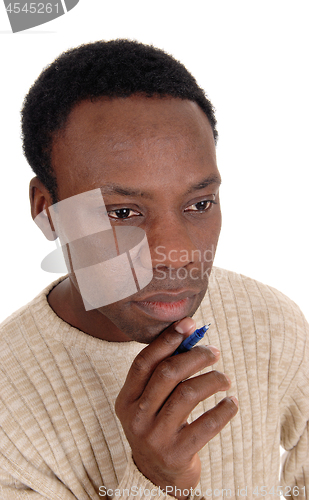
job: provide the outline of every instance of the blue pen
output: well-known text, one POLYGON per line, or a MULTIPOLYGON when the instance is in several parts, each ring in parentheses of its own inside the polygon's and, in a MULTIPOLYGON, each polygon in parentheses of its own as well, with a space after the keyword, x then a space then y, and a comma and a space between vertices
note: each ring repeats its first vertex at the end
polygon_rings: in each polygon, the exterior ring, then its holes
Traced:
POLYGON ((188 337, 184 340, 174 352, 173 355, 189 351, 192 347, 196 345, 204 336, 206 332, 209 328, 210 324, 204 326, 199 329, 197 329, 188 337))

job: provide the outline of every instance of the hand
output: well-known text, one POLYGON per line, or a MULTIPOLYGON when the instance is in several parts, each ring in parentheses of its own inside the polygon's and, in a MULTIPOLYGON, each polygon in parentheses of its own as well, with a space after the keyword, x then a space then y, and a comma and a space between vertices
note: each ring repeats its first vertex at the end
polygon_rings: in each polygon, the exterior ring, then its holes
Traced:
POLYGON ((225 426, 238 411, 236 398, 226 398, 213 408, 188 425, 187 419, 190 413, 199 402, 218 392, 227 390, 230 386, 230 381, 224 374, 214 371, 187 379, 197 372, 215 363, 219 357, 219 350, 210 346, 197 346, 187 352, 170 357, 174 351, 184 339, 195 330, 195 322, 190 318, 186 318, 172 325, 138 354, 133 362, 124 385, 117 398, 115 408, 131 448, 134 462, 143 475, 156 485, 164 489, 168 486, 172 486, 176 497, 181 500, 187 497, 182 490, 195 488, 199 481, 201 468, 197 452, 225 426), (184 333, 177 332, 176 328, 184 333))

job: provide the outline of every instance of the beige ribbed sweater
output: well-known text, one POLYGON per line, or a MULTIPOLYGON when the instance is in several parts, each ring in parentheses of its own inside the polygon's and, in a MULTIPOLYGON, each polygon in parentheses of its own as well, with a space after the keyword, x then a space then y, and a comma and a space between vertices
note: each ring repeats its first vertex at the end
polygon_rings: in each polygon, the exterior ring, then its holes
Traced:
MULTIPOLYGON (((134 342, 116 343, 99 340, 76 329, 61 320, 48 305, 46 298, 54 283, 31 302, 7 319, 0 328, 0 498, 4 500, 57 500, 100 500, 110 488, 109 495, 145 498, 153 486, 137 469, 130 458, 130 449, 114 410, 114 402, 134 357, 145 346, 134 342)), ((277 488, 280 484, 287 498, 309 498, 309 384, 308 325, 297 306, 280 292, 240 275, 217 269, 212 273, 207 294, 195 316, 198 327, 210 322, 211 326, 204 341, 220 348, 221 357, 215 368, 228 374, 233 382, 229 394, 239 397, 239 413, 225 428, 200 451, 202 466, 200 488, 206 499, 278 498, 277 488), (283 477, 279 483, 280 444, 289 451, 283 470, 283 477)), ((217 403, 225 394, 219 393, 198 405, 192 413, 190 421, 217 403)), ((162 499, 167 495, 152 490, 153 498, 162 499)))

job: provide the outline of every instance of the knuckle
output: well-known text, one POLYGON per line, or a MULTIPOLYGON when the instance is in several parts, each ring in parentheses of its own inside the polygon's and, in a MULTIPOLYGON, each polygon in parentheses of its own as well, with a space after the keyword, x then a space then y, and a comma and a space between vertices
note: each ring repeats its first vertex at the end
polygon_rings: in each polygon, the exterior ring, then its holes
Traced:
POLYGON ((177 371, 176 367, 171 358, 168 358, 160 363, 157 368, 156 370, 157 374, 158 377, 162 379, 166 379, 170 380, 175 378, 177 371))
POLYGON ((136 357, 133 362, 131 366, 132 371, 136 374, 138 375, 142 375, 147 372, 148 372, 149 368, 149 364, 142 351, 136 357))
POLYGON ((144 394, 139 400, 137 404, 137 412, 141 415, 145 414, 148 410, 151 402, 148 396, 144 394))
POLYGON ((178 391, 180 397, 188 403, 193 402, 196 400, 196 392, 192 386, 189 382, 182 382, 178 385, 177 389, 177 393, 178 391))
POLYGON ((221 426, 220 427, 221 420, 211 415, 208 415, 208 418, 204 420, 204 428, 206 432, 212 436, 214 436, 220 430, 221 426))

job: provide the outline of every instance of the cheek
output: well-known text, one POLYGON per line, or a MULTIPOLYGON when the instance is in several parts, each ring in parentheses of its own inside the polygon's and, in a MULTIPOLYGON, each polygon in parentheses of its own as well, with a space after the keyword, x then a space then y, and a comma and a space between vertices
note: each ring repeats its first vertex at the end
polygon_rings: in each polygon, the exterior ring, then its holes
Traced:
POLYGON ((222 217, 221 212, 220 210, 214 222, 213 229, 213 239, 216 240, 216 246, 217 244, 220 233, 222 225, 222 217))
MULTIPOLYGON (((216 250, 219 237, 221 229, 221 224, 222 222, 220 209, 211 220, 206 220, 204 227, 199 229, 198 231, 194 231, 192 235, 192 240, 194 241, 195 245, 202 253, 205 252, 209 255, 209 251, 213 253, 213 257, 216 250)), ((207 260, 209 263, 210 259, 209 258, 201 260, 207 260)))
POLYGON ((210 226, 210 238, 214 247, 216 248, 218 241, 221 229, 222 223, 222 217, 220 207, 218 207, 218 209, 213 220, 211 225, 210 226))

